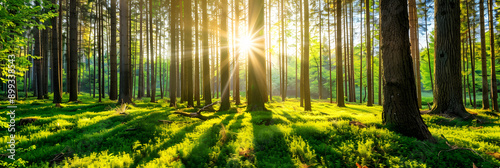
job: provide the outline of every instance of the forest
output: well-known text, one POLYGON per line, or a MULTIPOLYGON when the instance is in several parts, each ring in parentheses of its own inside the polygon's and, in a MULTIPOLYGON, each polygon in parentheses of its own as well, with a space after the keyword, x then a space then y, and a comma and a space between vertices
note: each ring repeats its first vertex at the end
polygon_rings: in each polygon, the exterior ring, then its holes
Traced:
POLYGON ((329 167, 427 167, 500 168, 500 113, 498 99, 500 71, 500 1, 485 0, 150 0, 0 0, 0 167, 28 167, 32 168, 67 167, 329 167))

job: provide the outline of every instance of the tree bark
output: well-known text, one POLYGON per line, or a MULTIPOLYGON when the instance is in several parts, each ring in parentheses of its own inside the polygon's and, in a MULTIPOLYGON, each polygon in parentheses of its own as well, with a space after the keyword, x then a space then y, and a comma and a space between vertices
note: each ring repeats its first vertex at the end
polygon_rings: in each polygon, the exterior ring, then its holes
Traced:
POLYGON ((250 59, 248 65, 248 102, 247 111, 261 111, 266 110, 264 103, 264 98, 266 95, 266 87, 265 80, 262 80, 262 77, 265 76, 266 69, 265 64, 265 57, 264 55, 265 51, 264 44, 265 46, 264 29, 264 0, 253 0, 248 2, 248 21, 249 31, 252 36, 251 39, 255 42, 255 46, 249 54, 250 59))
MULTIPOLYGON (((241 104, 240 97, 240 88, 239 67, 240 66, 239 62, 239 54, 240 54, 238 45, 234 46, 236 47, 235 57, 234 74, 233 76, 235 80, 234 85, 234 91, 233 95, 235 103, 235 105, 239 105, 241 104)), ((240 1, 238 0, 236 0, 234 1, 235 5, 235 26, 234 31, 235 29, 235 38, 239 39, 239 32, 240 8, 240 1)))
POLYGON ((493 7, 493 1, 489 0, 488 3, 489 24, 490 38, 491 66, 491 92, 492 106, 493 110, 499 112, 498 101, 497 103, 498 96, 497 91, 496 74, 495 65, 496 67, 495 50, 494 52, 495 46, 494 31, 493 24, 494 26, 493 7))
POLYGON ((220 50, 221 54, 220 63, 221 85, 220 84, 221 90, 221 105, 219 111, 224 111, 229 110, 230 106, 230 96, 229 94, 230 90, 229 85, 229 70, 230 72, 229 63, 229 54, 228 35, 227 30, 228 32, 228 24, 227 20, 228 16, 228 5, 227 0, 221 0, 221 9, 222 7, 221 14, 221 34, 220 32, 221 45, 220 50))
POLYGON ((301 75, 301 80, 303 80, 304 106, 304 110, 306 111, 310 111, 312 110, 311 105, 310 90, 309 79, 309 47, 310 43, 309 32, 309 2, 308 0, 304 0, 304 33, 305 31, 304 38, 304 47, 303 60, 301 60, 303 69, 303 78, 301 75))
MULTIPOLYGON (((120 40, 120 85, 119 104, 129 103, 133 103, 131 97, 130 88, 130 82, 131 78, 129 78, 129 74, 131 73, 130 68, 130 61, 128 51, 129 44, 127 40, 120 40)), ((120 39, 128 39, 128 15, 129 9, 127 1, 120 0, 120 7, 120 39)))
MULTIPOLYGON (((431 113, 440 114, 445 114, 451 116, 457 116, 462 118, 466 118, 470 116, 465 109, 462 98, 462 90, 460 60, 460 9, 458 0, 437 0, 435 3, 435 26, 436 24, 435 33, 435 61, 434 66, 436 83, 434 91, 434 104, 431 113)), ((390 65, 384 63, 385 67, 390 65)), ((391 90, 389 88, 385 90, 391 90)))
MULTIPOLYGON (((61 69, 59 61, 60 62, 61 58, 59 54, 59 50, 58 37, 59 37, 58 33, 58 19, 57 17, 53 17, 51 21, 52 23, 52 40, 51 38, 52 46, 52 80, 53 92, 54 96, 53 99, 53 103, 60 103, 62 102, 61 75, 61 69)), ((26 85, 26 77, 25 79, 25 88, 24 90, 27 94, 26 85)), ((56 4, 56 0, 52 0, 52 3, 56 4)))
POLYGON ((384 98, 383 112, 382 115, 383 123, 391 126, 398 132, 406 136, 414 137, 420 140, 425 140, 436 143, 436 141, 428 130, 419 113, 419 109, 417 103, 416 89, 414 84, 415 80, 414 76, 410 51, 410 44, 408 34, 409 25, 406 0, 380 0, 381 12, 381 46, 384 68, 384 83, 384 98))
POLYGON ((202 11, 202 41, 202 46, 203 66, 202 65, 203 73, 203 96, 205 103, 205 105, 208 105, 212 103, 211 99, 210 74, 210 65, 209 60, 210 62, 209 53, 208 32, 209 31, 208 27, 209 19, 208 21, 207 6, 207 0, 203 0, 201 1, 202 11))
POLYGON ((336 33, 336 62, 337 66, 336 67, 336 77, 337 89, 336 87, 337 95, 337 106, 340 107, 345 107, 344 99, 343 80, 343 76, 342 67, 343 69, 342 62, 342 56, 341 58, 342 52, 342 43, 341 45, 342 39, 342 27, 340 23, 342 23, 341 18, 342 5, 341 1, 337 1, 336 8, 337 6, 336 17, 336 23, 337 28, 336 33))
POLYGON ((155 58, 153 40, 154 42, 153 35, 153 8, 154 10, 153 1, 151 0, 149 2, 149 22, 150 28, 149 32, 150 36, 149 38, 150 46, 149 44, 150 49, 150 53, 151 59, 150 64, 151 62, 150 68, 151 66, 151 98, 150 102, 156 102, 155 95, 156 97, 156 74, 154 70, 155 70, 155 58))
POLYGON ((368 95, 367 106, 372 106, 374 102, 373 97, 373 85, 372 70, 372 66, 371 62, 372 58, 371 51, 371 39, 370 34, 371 36, 370 29, 370 15, 369 6, 370 0, 366 0, 366 6, 365 10, 366 18, 366 50, 367 54, 366 57, 367 63, 366 61, 367 67, 367 79, 368 95))
POLYGON ((109 94, 110 100, 116 100, 117 98, 117 67, 116 38, 116 0, 111 0, 111 13, 110 11, 111 17, 111 32, 110 53, 110 79, 110 89, 109 94))
POLYGON ((70 66, 70 81, 69 79, 70 85, 70 96, 69 101, 78 101, 78 92, 77 94, 78 80, 77 76, 78 74, 78 66, 77 61, 78 63, 77 40, 78 33, 77 31, 78 25, 77 6, 77 1, 75 0, 71 0, 70 5, 70 42, 70 66))
MULTIPOLYGON (((176 49, 177 41, 176 29, 177 13, 177 1, 175 0, 171 0, 170 3, 171 7, 170 18, 170 60, 171 58, 170 65, 170 107, 176 107, 177 79, 177 74, 178 70, 177 65, 176 49)), ((205 10, 206 8, 206 0, 202 0, 205 2, 205 10)), ((206 15, 203 16, 206 17, 206 15)))
POLYGON ((489 105, 488 84, 487 64, 486 51, 485 32, 484 13, 484 2, 483 0, 479 0, 480 6, 480 29, 481 43, 481 61, 482 69, 481 67, 482 75, 482 109, 490 109, 489 105))

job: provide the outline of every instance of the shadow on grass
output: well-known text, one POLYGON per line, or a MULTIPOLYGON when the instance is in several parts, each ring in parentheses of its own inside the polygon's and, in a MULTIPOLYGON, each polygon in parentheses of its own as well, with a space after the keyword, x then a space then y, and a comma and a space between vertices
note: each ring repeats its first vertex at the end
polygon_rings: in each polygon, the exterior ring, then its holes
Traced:
POLYGON ((279 127, 268 122, 267 121, 265 125, 257 124, 253 121, 260 119, 267 119, 272 118, 272 111, 256 111, 254 112, 250 112, 252 117, 253 122, 254 140, 254 147, 256 159, 257 167, 294 167, 294 163, 287 144, 284 133, 280 129, 279 127))

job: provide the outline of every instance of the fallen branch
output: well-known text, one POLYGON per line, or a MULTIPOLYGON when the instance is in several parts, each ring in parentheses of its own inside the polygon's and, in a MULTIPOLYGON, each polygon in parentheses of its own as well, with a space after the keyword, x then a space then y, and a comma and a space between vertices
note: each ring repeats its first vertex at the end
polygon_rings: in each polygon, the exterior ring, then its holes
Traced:
POLYGON ((214 117, 210 117, 204 116, 200 112, 210 110, 212 106, 220 102, 218 101, 215 102, 210 104, 209 104, 201 108, 196 112, 190 113, 183 112, 177 111, 173 113, 185 116, 192 118, 198 118, 202 120, 207 120, 214 117))
POLYGON ((203 111, 207 111, 212 110, 212 106, 219 103, 219 101, 215 101, 217 102, 214 102, 203 107, 198 110, 197 113, 201 113, 203 111))
POLYGON ((444 151, 445 152, 456 150, 468 150, 474 153, 480 157, 481 159, 485 160, 479 153, 474 150, 470 148, 461 148, 455 145, 450 145, 450 144, 446 138, 445 139, 444 135, 441 134, 441 136, 445 141, 445 143, 452 149, 446 150, 442 150, 438 152, 438 159, 440 154, 440 153, 444 151))

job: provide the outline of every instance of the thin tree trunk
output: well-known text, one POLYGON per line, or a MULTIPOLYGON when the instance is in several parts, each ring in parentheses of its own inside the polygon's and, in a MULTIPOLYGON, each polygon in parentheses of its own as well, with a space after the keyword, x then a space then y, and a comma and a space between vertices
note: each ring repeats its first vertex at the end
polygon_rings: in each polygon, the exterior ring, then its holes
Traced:
POLYGON ((494 49, 495 49, 494 29, 493 27, 494 23, 493 10, 493 2, 494 1, 490 0, 488 2, 489 26, 490 36, 490 40, 491 64, 491 92, 492 106, 493 110, 498 112, 499 110, 497 99, 498 99, 496 77, 496 72, 495 68, 496 64, 495 53, 494 49))
POLYGON ((483 0, 479 0, 480 6, 480 26, 481 46, 481 61, 482 69, 481 67, 482 75, 482 109, 489 109, 489 99, 488 90, 487 67, 486 48, 485 35, 484 12, 484 2, 483 0))

